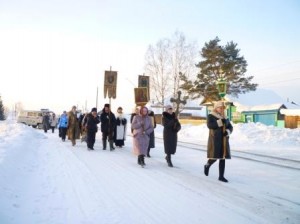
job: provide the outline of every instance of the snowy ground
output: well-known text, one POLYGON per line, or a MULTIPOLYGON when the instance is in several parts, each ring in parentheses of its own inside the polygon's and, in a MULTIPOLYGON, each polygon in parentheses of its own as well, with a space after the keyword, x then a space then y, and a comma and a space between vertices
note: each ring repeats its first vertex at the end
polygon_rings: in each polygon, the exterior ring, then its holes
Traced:
MULTIPOLYGON (((151 151, 152 158, 146 158, 146 167, 142 168, 137 165, 135 156, 131 153, 132 139, 128 136, 125 148, 111 152, 102 150, 100 133, 98 133, 94 151, 87 151, 85 144, 78 142, 74 148, 70 142, 61 142, 57 134, 47 133, 16 123, 14 119, 9 119, 0 123, 0 224, 34 223, 61 224, 137 223, 170 223, 174 224, 189 223, 193 224, 204 223, 296 223, 300 223, 300 170, 281 167, 233 157, 232 161, 227 159, 225 175, 230 183, 223 183, 217 180, 218 174, 218 164, 212 166, 209 177, 203 175, 203 166, 206 160, 206 151, 196 150, 181 144, 173 158, 174 169, 167 167, 164 157, 160 126, 155 130, 157 135, 156 148, 151 151)), ((232 149, 239 151, 252 152, 280 157, 292 158, 300 163, 300 130, 280 129, 253 124, 249 126, 235 125, 234 133, 231 137, 232 149)), ((205 149, 207 128, 203 126, 191 127, 187 125, 182 128, 178 140, 190 143, 197 143, 199 149, 205 149)))

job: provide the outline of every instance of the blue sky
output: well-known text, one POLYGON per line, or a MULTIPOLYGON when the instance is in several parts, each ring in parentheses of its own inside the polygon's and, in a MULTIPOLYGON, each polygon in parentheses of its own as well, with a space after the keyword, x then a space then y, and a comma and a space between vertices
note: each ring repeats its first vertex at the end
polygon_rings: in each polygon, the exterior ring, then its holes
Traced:
POLYGON ((128 109, 133 106, 133 89, 137 84, 137 76, 143 73, 144 57, 149 44, 154 44, 162 38, 171 38, 175 31, 183 32, 189 42, 197 41, 199 52, 204 44, 217 36, 221 39, 221 44, 231 41, 237 43, 241 53, 248 62, 248 75, 255 75, 254 81, 260 84, 260 87, 274 90, 284 99, 288 98, 300 104, 300 95, 298 91, 300 84, 300 2, 295 0, 274 0, 220 1, 187 0, 183 1, 159 0, 147 1, 139 0, 124 1, 118 0, 107 1, 77 0, 53 1, 30 0, 8 1, 0 0, 0 75, 6 79, 0 82, 0 93, 3 99, 10 104, 20 101, 25 105, 26 109, 48 107, 60 110, 69 109, 74 104, 80 105, 87 104, 88 109, 94 106, 96 90, 98 85, 101 93, 99 102, 101 106, 105 101, 102 94, 104 70, 111 68, 118 71, 119 87, 115 104, 121 104, 132 100, 132 103, 128 103, 128 109), (125 93, 130 94, 129 99, 125 97, 125 93))

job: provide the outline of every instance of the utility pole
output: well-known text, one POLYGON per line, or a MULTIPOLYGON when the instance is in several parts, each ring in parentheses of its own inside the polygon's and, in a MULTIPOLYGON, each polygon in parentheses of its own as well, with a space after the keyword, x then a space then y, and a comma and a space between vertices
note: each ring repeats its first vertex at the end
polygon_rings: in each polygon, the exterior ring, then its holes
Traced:
POLYGON ((98 108, 98 85, 97 87, 96 100, 96 108, 98 108))

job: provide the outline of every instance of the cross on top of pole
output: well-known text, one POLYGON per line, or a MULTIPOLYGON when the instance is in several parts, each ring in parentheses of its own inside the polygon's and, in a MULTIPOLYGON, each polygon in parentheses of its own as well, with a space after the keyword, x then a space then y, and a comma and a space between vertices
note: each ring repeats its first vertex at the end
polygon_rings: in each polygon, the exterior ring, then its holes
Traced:
POLYGON ((178 97, 176 99, 172 97, 170 100, 171 102, 176 104, 176 108, 175 113, 177 117, 179 113, 179 108, 180 104, 186 105, 184 104, 186 104, 186 100, 184 100, 180 99, 181 95, 181 91, 178 91, 177 93, 178 97))

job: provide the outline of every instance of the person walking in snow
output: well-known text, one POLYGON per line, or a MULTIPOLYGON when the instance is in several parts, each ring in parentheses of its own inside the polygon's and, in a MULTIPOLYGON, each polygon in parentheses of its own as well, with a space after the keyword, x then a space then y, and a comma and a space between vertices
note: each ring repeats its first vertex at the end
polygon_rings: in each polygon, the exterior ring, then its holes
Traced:
POLYGON ((177 134, 180 130, 181 129, 181 125, 175 114, 171 105, 168 105, 162 115, 162 119, 163 133, 164 149, 166 156, 166 160, 169 167, 173 167, 171 156, 172 155, 176 153, 177 143, 177 134))
POLYGON ((207 177, 209 174, 209 169, 212 164, 218 160, 219 160, 219 181, 228 182, 228 180, 224 177, 225 169, 225 159, 231 159, 230 147, 229 142, 229 135, 233 132, 233 127, 230 122, 226 117, 224 113, 225 106, 223 101, 219 101, 214 104, 214 108, 212 112, 208 115, 207 120, 207 126, 209 129, 209 134, 207 148, 207 156, 208 160, 204 167, 204 173, 207 177))
MULTIPOLYGON (((149 146, 148 145, 147 157, 151 158, 149 157, 151 157, 150 154, 150 150, 151 148, 155 148, 155 138, 154 129, 153 132, 150 133, 149 146)), ((149 114, 148 114, 151 120, 153 128, 155 129, 156 127, 156 121, 154 113, 152 110, 149 110, 149 114)))
POLYGON ((57 124, 57 122, 56 118, 55 113, 51 113, 53 114, 50 116, 50 125, 52 132, 53 134, 55 129, 55 128, 57 124))
POLYGON ((116 120, 116 124, 114 132, 114 141, 116 146, 122 148, 123 145, 124 147, 124 142, 126 139, 127 121, 127 120, 124 116, 122 107, 120 107, 117 109, 116 120))
MULTIPOLYGON (((137 115, 140 114, 140 109, 141 109, 139 105, 138 107, 136 107, 134 108, 130 118, 130 123, 131 125, 134 117, 135 116, 137 115)), ((133 133, 133 129, 131 127, 131 133, 133 133)))
POLYGON ((44 132, 47 133, 47 132, 50 127, 50 119, 48 111, 47 113, 46 111, 43 115, 42 121, 43 127, 44 132))
POLYGON ((105 104, 101 114, 100 117, 101 124, 102 140, 103 146, 103 150, 106 150, 106 144, 107 140, 109 141, 110 151, 114 150, 115 149, 113 145, 113 137, 116 121, 116 119, 114 113, 111 112, 109 104, 105 104))
POLYGON ((65 142, 67 130, 68 124, 68 119, 66 111, 63 111, 63 113, 60 117, 59 120, 58 129, 59 127, 60 136, 63 142, 64 140, 65 142))
POLYGON ((133 153, 138 156, 138 164, 142 166, 146 165, 144 159, 144 158, 147 153, 148 147, 149 145, 150 133, 154 131, 150 117, 148 115, 148 111, 147 107, 142 107, 140 111, 140 114, 134 116, 131 127, 132 127, 133 131, 133 153))
POLYGON ((100 122, 100 119, 97 114, 97 108, 92 108, 91 112, 85 116, 82 126, 86 131, 87 136, 86 140, 88 149, 90 150, 94 150, 94 146, 96 134, 98 130, 97 124, 101 123, 100 122))
POLYGON ((76 106, 73 106, 71 111, 68 112, 68 131, 67 129, 68 139, 72 141, 72 146, 75 146, 76 144, 76 139, 78 139, 80 138, 80 134, 79 123, 77 115, 76 106))

